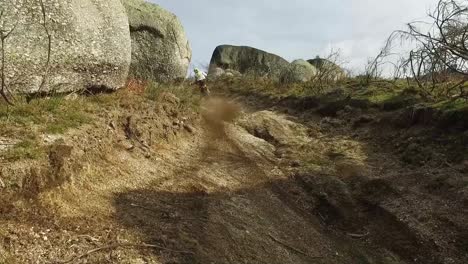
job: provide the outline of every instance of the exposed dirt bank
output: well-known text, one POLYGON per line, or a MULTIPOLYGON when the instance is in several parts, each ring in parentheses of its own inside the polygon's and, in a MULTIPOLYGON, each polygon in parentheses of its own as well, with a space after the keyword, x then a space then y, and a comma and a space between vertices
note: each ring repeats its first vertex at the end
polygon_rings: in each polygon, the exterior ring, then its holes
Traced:
POLYGON ((279 156, 292 167, 290 174, 309 191, 307 206, 332 229, 348 233, 357 228, 367 235, 359 240, 390 250, 409 262, 424 263, 464 263, 468 261, 466 242, 468 228, 466 224, 468 197, 468 169, 467 165, 468 145, 467 133, 457 127, 433 127, 429 123, 399 122, 405 114, 401 111, 388 111, 380 109, 355 107, 352 103, 318 102, 306 105, 289 102, 272 102, 267 98, 244 93, 228 95, 247 104, 253 111, 270 109, 277 113, 286 113, 289 119, 305 125, 309 137, 312 141, 301 147, 286 148, 279 142, 272 141, 270 136, 277 126, 271 126, 267 121, 260 127, 254 127, 254 132, 278 146, 279 156), (323 109, 334 109, 331 114, 323 109))
MULTIPOLYGON (((442 167, 437 175, 435 169, 408 168, 394 155, 376 148, 363 135, 356 137, 342 120, 309 116, 307 120, 275 111, 256 111, 219 99, 202 102, 202 120, 178 112, 178 101, 169 95, 156 113, 146 105, 133 109, 114 109, 114 117, 100 119, 95 125, 71 131, 52 146, 48 159, 47 173, 28 167, 18 192, 10 188, 2 194, 0 225, 0 263, 298 263, 466 263, 466 199, 466 190, 457 185, 449 196, 445 191, 439 194, 427 185, 445 174, 442 167), (421 177, 433 179, 419 184, 421 177), (151 133, 155 126, 160 133, 151 133), (54 175, 44 179, 42 175, 54 175)), ((25 167, 16 163, 0 174, 6 183, 12 182, 14 166, 25 167)), ((464 177, 460 172, 454 173, 458 177, 464 177)))

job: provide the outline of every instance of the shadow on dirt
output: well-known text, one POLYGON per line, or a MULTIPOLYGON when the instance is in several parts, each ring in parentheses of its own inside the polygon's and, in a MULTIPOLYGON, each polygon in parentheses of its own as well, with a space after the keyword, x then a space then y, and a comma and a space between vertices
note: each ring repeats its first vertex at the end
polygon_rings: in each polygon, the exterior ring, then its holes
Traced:
MULTIPOLYGON (((248 188, 234 191, 207 193, 195 178, 191 184, 184 186, 183 190, 171 192, 145 189, 118 194, 115 198, 116 214, 114 218, 126 228, 138 231, 145 243, 161 245, 167 249, 154 252, 160 259, 161 263, 352 263, 438 263, 428 260, 426 253, 428 249, 420 245, 412 232, 391 215, 378 208, 369 207, 367 213, 370 217, 366 220, 373 223, 370 230, 379 244, 374 244, 366 238, 366 234, 352 234, 354 238, 328 228, 340 223, 343 219, 339 208, 313 193, 307 193, 308 186, 300 186, 298 180, 269 182, 248 188), (388 251, 400 252, 399 258, 388 251)), ((197 172, 194 167, 192 172, 178 175, 181 178, 192 178, 197 172)))
MULTIPOLYGON (((366 239, 366 235, 354 234, 357 238, 353 239, 344 232, 338 232, 328 228, 334 225, 344 228, 352 228, 347 224, 341 224, 348 221, 354 222, 353 232, 361 220, 350 213, 358 208, 343 208, 320 194, 323 184, 316 175, 298 175, 294 178, 271 181, 255 161, 246 156, 236 144, 225 137, 208 140, 197 159, 187 166, 180 168, 173 174, 177 181, 174 186, 159 188, 160 183, 155 183, 154 187, 117 194, 114 201, 116 212, 115 219, 126 228, 138 231, 145 243, 160 245, 167 249, 154 251, 162 263, 372 263, 392 264, 405 262, 386 250, 394 248, 408 253, 402 257, 413 263, 431 263, 429 262, 413 262, 415 256, 423 255, 425 249, 419 249, 411 233, 397 225, 394 219, 384 216, 386 226, 395 226, 390 232, 401 239, 394 243, 386 238, 387 232, 380 232, 380 238, 388 244, 383 247, 370 243, 366 239), (221 163, 230 174, 220 174, 220 181, 237 181, 242 183, 240 188, 230 188, 218 185, 205 175, 206 167, 210 170, 218 167, 211 164, 221 163), (219 148, 220 144, 225 144, 225 147, 219 148)), ((379 211, 373 210, 376 215, 374 220, 381 219, 379 211)), ((378 229, 369 231, 378 233, 378 229)))
POLYGON ((306 222, 313 222, 312 218, 308 220, 299 215, 291 213, 287 205, 280 211, 275 202, 269 202, 271 184, 266 184, 248 189, 240 190, 232 193, 228 192, 221 192, 208 194, 194 186, 192 192, 183 193, 159 192, 152 190, 140 190, 119 194, 114 201, 117 211, 116 219, 127 228, 137 230, 142 236, 145 243, 161 245, 168 249, 155 252, 163 263, 323 263, 343 263, 367 257, 361 255, 352 257, 347 253, 339 259, 329 252, 320 252, 324 248, 316 244, 329 244, 318 236, 314 237, 317 231, 311 229, 306 222), (290 215, 294 215, 297 219, 288 219, 290 215), (283 209, 287 211, 289 215, 284 215, 283 209))
MULTIPOLYGON (((313 257, 299 254, 293 251, 289 251, 271 239, 269 232, 284 234, 293 234, 297 232, 288 232, 285 228, 291 228, 283 222, 288 220, 284 213, 275 211, 275 202, 270 203, 271 188, 269 183, 252 184, 252 188, 233 190, 218 186, 212 187, 222 191, 211 192, 206 189, 215 184, 208 179, 199 176, 206 167, 215 162, 222 162, 229 170, 233 171, 233 175, 226 175, 227 180, 249 181, 246 179, 236 179, 236 177, 265 177, 255 163, 249 159, 236 149, 234 153, 217 150, 212 143, 208 143, 205 148, 201 151, 199 160, 193 162, 190 166, 175 172, 174 177, 181 180, 173 187, 174 191, 160 191, 155 188, 138 190, 119 194, 115 197, 116 220, 129 229, 136 229, 143 237, 145 243, 163 245, 167 250, 159 250, 158 255, 163 263, 309 263, 313 257), (253 175, 244 175, 235 173, 236 168, 243 167, 250 171, 253 175), (294 256, 285 256, 285 253, 297 254, 294 256)), ((308 252, 308 248, 302 248, 305 242, 299 241, 298 245, 304 252, 308 252)), ((231 143, 226 143, 232 147, 231 143)))
POLYGON ((327 139, 344 138, 360 142, 363 151, 368 159, 366 164, 374 169, 372 178, 377 179, 367 186, 367 190, 356 188, 353 182, 346 182, 353 195, 365 209, 363 213, 370 225, 369 230, 375 227, 373 241, 394 252, 411 262, 430 263, 466 263, 468 257, 466 243, 467 237, 466 210, 459 210, 467 205, 466 184, 466 167, 463 173, 461 162, 468 158, 466 150, 468 145, 467 132, 459 132, 466 128, 466 122, 461 126, 455 122, 453 127, 440 128, 429 122, 414 121, 416 111, 409 119, 406 112, 411 108, 392 111, 384 111, 368 106, 364 107, 351 100, 333 100, 329 103, 312 98, 308 100, 293 98, 278 100, 250 92, 244 92, 226 95, 247 103, 252 111, 264 110, 271 107, 276 111, 287 114, 312 126, 319 124, 320 133, 327 139), (399 191, 387 193, 388 188, 399 191), (372 183, 380 183, 374 187, 372 183))

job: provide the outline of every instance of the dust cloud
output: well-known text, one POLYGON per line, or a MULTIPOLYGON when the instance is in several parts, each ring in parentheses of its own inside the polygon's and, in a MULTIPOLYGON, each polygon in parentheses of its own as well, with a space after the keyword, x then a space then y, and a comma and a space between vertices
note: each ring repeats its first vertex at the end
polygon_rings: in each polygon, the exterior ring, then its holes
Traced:
POLYGON ((234 121, 241 113, 241 106, 233 101, 229 101, 225 99, 221 98, 210 98, 202 103, 202 115, 206 128, 208 135, 212 138, 217 139, 226 137, 225 123, 230 123, 234 121))

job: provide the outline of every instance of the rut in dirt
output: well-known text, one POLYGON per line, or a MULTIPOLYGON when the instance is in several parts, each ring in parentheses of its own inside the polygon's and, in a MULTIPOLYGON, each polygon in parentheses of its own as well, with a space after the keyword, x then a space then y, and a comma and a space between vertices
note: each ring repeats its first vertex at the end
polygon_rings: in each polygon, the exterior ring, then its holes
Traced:
MULTIPOLYGON (((224 127, 219 123, 207 121, 207 141, 187 166, 182 166, 173 174, 179 181, 163 191, 150 187, 118 195, 115 202, 117 209, 117 219, 127 227, 135 230, 144 235, 147 243, 155 243, 164 245, 172 250, 161 253, 165 263, 345 263, 343 254, 328 240, 324 238, 316 228, 317 223, 299 214, 278 193, 278 186, 282 186, 287 179, 279 171, 275 171, 274 159, 256 153, 258 149, 272 147, 264 141, 247 134, 230 125, 224 127), (245 140, 252 141, 252 145, 246 145, 245 140)), ((165 183, 158 182, 159 187, 165 183)))
POLYGON ((148 243, 163 244, 169 248, 190 253, 162 252, 167 263, 194 263, 308 263, 329 253, 326 247, 318 240, 319 234, 308 222, 288 207, 272 190, 272 184, 259 163, 267 167, 272 167, 263 160, 255 160, 249 157, 225 134, 210 137, 195 159, 187 166, 183 166, 174 174, 180 181, 169 190, 162 192, 148 188, 121 194, 116 199, 117 219, 126 226, 144 234, 148 243))
POLYGON ((167 183, 159 181, 145 188, 119 194, 114 201, 117 211, 115 218, 126 227, 143 235, 145 242, 163 245, 172 250, 159 252, 164 263, 347 263, 371 258, 372 253, 342 241, 332 235, 324 233, 322 224, 311 214, 299 208, 290 195, 298 185, 296 181, 284 175, 277 166, 277 160, 274 154, 275 147, 261 138, 256 137, 235 125, 223 121, 234 121, 236 106, 219 108, 220 102, 215 102, 209 114, 205 116, 206 131, 204 144, 186 164, 181 164, 180 169, 175 172, 176 182, 167 183))

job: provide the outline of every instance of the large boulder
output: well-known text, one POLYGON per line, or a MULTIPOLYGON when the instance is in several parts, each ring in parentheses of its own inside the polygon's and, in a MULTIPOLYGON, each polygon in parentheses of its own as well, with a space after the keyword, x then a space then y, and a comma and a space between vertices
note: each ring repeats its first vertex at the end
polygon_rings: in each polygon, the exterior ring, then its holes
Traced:
POLYGON ((210 73, 218 68, 226 70, 232 70, 240 72, 241 74, 248 75, 266 77, 274 79, 279 79, 281 73, 289 64, 289 62, 279 56, 251 47, 243 46, 221 45, 214 50, 210 63, 210 73))
POLYGON ((312 80, 317 73, 317 69, 312 65, 306 61, 301 59, 293 61, 285 70, 284 69, 280 77, 280 81, 283 83, 292 83, 307 82, 312 80))
POLYGON ((129 20, 132 43, 132 60, 130 74, 137 78, 154 80, 164 82, 186 77, 192 54, 191 48, 183 27, 181 23, 175 15, 157 5, 141 0, 122 0, 127 10, 129 20))
POLYGON ((311 59, 307 61, 317 69, 317 74, 321 75, 321 78, 329 80, 333 80, 335 81, 340 80, 346 78, 346 73, 340 66, 335 63, 331 61, 317 56, 315 59, 311 59))
POLYGON ((0 0, 0 8, 3 14, 0 19, 0 29, 6 37, 1 50, 4 54, 4 65, 0 65, 4 70, 4 79, 6 87, 13 93, 37 93, 66 92, 95 87, 113 89, 117 89, 123 87, 127 78, 131 57, 131 44, 126 13, 120 0, 88 0, 54 1, 0 0))

